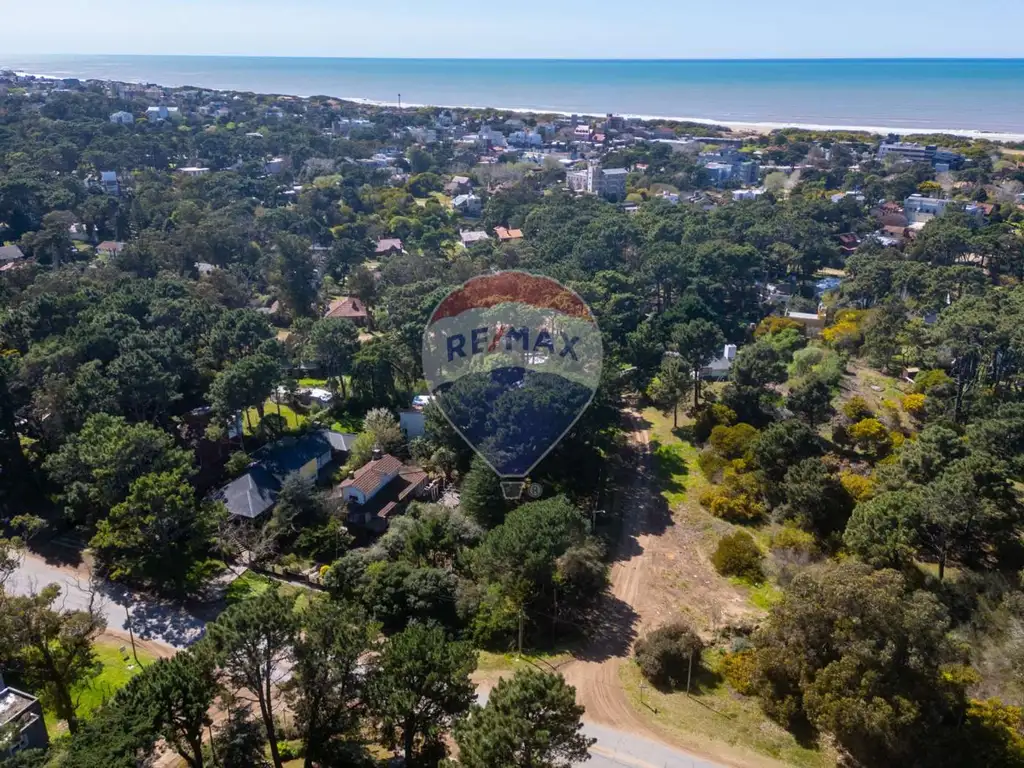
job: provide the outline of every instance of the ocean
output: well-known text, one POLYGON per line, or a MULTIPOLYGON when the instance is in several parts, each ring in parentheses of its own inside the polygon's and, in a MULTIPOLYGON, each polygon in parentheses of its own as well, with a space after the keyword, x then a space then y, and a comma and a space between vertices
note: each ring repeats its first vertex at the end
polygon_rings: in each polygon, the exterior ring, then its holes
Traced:
POLYGON ((646 60, 534 60, 282 58, 274 57, 53 55, 4 59, 0 53, 0 68, 53 76, 107 79, 304 96, 325 95, 339 98, 408 105, 494 107, 526 111, 643 116, 775 127, 787 125, 901 132, 952 132, 1024 140, 1024 59, 646 60))

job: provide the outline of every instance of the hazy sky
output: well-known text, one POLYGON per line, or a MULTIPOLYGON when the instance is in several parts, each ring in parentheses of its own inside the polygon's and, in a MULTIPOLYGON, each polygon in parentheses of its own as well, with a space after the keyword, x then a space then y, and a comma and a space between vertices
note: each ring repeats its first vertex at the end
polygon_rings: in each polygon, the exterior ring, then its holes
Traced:
POLYGON ((45 53, 221 54, 308 56, 634 58, 892 57, 919 56, 1024 57, 1024 3, 1019 0, 934 0, 920 4, 899 1, 879 4, 814 0, 525 0, 491 3, 468 0, 99 0, 0 0, 0 56, 45 53))

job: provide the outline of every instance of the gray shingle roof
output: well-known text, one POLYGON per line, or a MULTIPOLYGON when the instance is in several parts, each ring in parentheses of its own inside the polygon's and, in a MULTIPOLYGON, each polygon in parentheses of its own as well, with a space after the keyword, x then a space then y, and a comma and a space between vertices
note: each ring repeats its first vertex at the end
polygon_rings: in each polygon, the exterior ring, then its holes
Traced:
POLYGON ((357 435, 323 429, 295 437, 287 437, 263 448, 254 455, 257 461, 246 474, 228 483, 213 494, 212 498, 223 502, 233 516, 255 519, 274 505, 282 483, 286 477, 327 452, 349 452, 357 435))
POLYGON ((246 474, 232 481, 217 491, 212 498, 223 502, 232 516, 254 519, 273 506, 281 486, 278 480, 270 473, 257 464, 246 474))
POLYGON ((0 246, 0 261, 11 261, 23 259, 26 257, 18 246, 14 245, 7 245, 5 246, 0 246))

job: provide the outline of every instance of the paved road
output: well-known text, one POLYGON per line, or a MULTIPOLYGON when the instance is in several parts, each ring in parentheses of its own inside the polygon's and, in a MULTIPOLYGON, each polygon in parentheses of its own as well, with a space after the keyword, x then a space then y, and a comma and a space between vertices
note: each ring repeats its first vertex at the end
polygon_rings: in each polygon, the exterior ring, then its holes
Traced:
POLYGON ((723 768, 723 766, 672 748, 660 743, 638 736, 622 732, 606 726, 585 722, 584 731, 587 735, 598 740, 591 750, 592 756, 590 760, 580 765, 586 768, 620 768, 624 766, 631 768, 723 768))
POLYGON ((35 592, 52 583, 58 584, 63 590, 57 604, 73 610, 87 609, 92 599, 105 617, 109 628, 128 632, 128 623, 125 606, 127 601, 132 619, 132 629, 138 637, 163 643, 179 649, 187 646, 201 637, 205 629, 205 623, 216 615, 216 610, 210 608, 190 610, 180 604, 147 596, 142 597, 104 581, 91 581, 86 566, 76 569, 54 565, 32 554, 24 554, 18 568, 4 587, 9 593, 25 595, 35 592))
MULTIPOLYGON (((124 605, 126 598, 130 598, 133 630, 138 637, 163 643, 181 649, 203 636, 206 622, 215 618, 216 609, 189 609, 173 602, 135 595, 106 582, 91 582, 86 566, 76 569, 54 565, 34 555, 24 554, 16 572, 5 585, 6 590, 15 594, 29 594, 55 582, 63 589, 58 603, 70 609, 85 609, 93 599, 107 620, 108 627, 127 632, 128 626, 124 605)), ((590 760, 580 766, 588 768, 723 768, 718 765, 652 740, 591 722, 585 722, 584 732, 597 740, 590 760)), ((481 688, 478 695, 484 704, 489 690, 481 688)))
MULTIPOLYGON (((726 768, 721 765, 671 747, 660 742, 622 731, 584 719, 583 734, 597 740, 591 748, 591 757, 587 762, 574 764, 580 768, 726 768)), ((477 688, 477 701, 485 706, 491 689, 485 683, 477 688)))

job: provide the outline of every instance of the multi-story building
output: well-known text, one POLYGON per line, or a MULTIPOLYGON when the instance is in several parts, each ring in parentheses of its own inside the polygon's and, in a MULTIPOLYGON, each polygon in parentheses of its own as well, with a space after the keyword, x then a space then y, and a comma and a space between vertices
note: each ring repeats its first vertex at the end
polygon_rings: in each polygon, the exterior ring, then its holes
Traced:
POLYGON ((626 195, 626 182, 628 171, 623 168, 603 169, 599 163, 592 161, 587 168, 567 172, 567 183, 569 190, 602 196, 609 200, 618 202, 624 200, 626 195))
POLYGON ((715 161, 707 163, 704 167, 708 177, 709 183, 715 186, 725 184, 733 178, 733 170, 734 166, 730 163, 726 163, 715 161))
POLYGON ((508 137, 508 143, 513 146, 522 147, 542 147, 544 142, 543 136, 539 133, 534 131, 519 130, 511 133, 508 137))
POLYGON ((983 218, 984 212, 978 205, 971 203, 965 203, 948 199, 927 197, 920 194, 913 194, 904 201, 904 213, 910 224, 925 223, 935 217, 943 215, 951 206, 962 208, 965 213, 979 220, 983 218))
POLYGON ((626 199, 626 184, 628 172, 625 168, 615 168, 611 169, 605 169, 601 171, 602 181, 602 185, 599 194, 611 201, 620 202, 626 199))
POLYGON ((10 757, 18 752, 29 749, 42 749, 48 746, 48 735, 44 722, 41 704, 35 697, 13 688, 8 687, 0 676, 0 757, 10 757))
POLYGON ((116 196, 120 195, 121 187, 118 175, 116 171, 100 171, 100 185, 105 193, 116 196))
POLYGON ((734 177, 744 184, 753 184, 758 180, 759 172, 759 166, 755 161, 745 160, 734 164, 734 177))
POLYGON ((719 186, 732 181, 737 181, 746 185, 751 185, 757 182, 761 168, 756 161, 751 160, 731 147, 725 147, 716 152, 700 154, 699 161, 703 163, 711 185, 719 186))
POLYGON ((963 156, 948 150, 938 148, 936 145, 923 145, 915 143, 899 142, 884 142, 879 146, 878 158, 883 159, 890 156, 912 163, 918 162, 931 164, 938 170, 947 171, 962 168, 965 159, 963 156))

